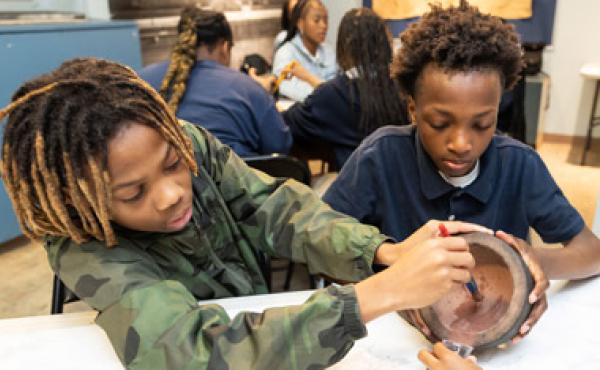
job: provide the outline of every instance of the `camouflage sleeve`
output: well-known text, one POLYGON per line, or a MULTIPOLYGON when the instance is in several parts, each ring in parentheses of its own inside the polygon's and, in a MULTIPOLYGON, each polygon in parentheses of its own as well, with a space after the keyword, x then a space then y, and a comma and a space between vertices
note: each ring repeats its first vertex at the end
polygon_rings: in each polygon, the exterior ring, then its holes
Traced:
POLYGON ((201 151, 202 164, 213 178, 239 226, 256 247, 271 255, 287 258, 297 262, 306 263, 311 274, 323 274, 344 281, 358 281, 367 277, 373 273, 372 266, 376 249, 381 243, 389 238, 379 233, 377 228, 360 223, 355 219, 333 210, 326 204, 308 187, 294 180, 275 179, 259 171, 250 168, 233 152, 204 130, 187 125, 188 131, 195 141, 197 150, 201 151))
POLYGON ((268 309, 262 313, 244 312, 230 319, 222 307, 215 305, 198 305, 192 294, 179 281, 165 280, 160 268, 139 249, 120 241, 119 247, 108 249, 98 242, 92 242, 79 246, 67 240, 47 244, 50 264, 67 286, 99 312, 97 322, 106 332, 119 358, 128 369, 229 369, 233 370, 254 369, 322 369, 336 362, 346 354, 355 340, 366 335, 366 330, 360 319, 359 311, 353 286, 331 287, 316 292, 302 305, 268 309))

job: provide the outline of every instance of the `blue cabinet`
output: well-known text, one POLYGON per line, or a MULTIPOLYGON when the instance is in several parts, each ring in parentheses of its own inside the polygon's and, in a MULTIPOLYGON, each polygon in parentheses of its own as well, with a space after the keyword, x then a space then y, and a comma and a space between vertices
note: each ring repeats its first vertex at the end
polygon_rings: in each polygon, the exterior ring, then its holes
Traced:
MULTIPOLYGON (((137 25, 131 21, 81 21, 69 23, 0 26, 0 106, 4 107, 20 84, 31 78, 54 69, 67 59, 91 56, 114 60, 138 69, 142 67, 139 37, 137 25)), ((20 230, 3 184, 0 184, 0 243, 22 234, 20 230)), ((2 136, 3 121, 0 126, 0 140, 2 136)))

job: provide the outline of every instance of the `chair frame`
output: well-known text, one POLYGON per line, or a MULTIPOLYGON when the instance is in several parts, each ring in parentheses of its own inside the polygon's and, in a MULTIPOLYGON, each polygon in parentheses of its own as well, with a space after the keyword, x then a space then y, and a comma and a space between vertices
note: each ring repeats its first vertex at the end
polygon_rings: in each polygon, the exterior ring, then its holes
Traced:
POLYGON ((598 97, 600 89, 600 79, 595 80, 595 91, 592 105, 587 133, 585 140, 582 156, 580 163, 581 165, 585 164, 587 154, 591 146, 593 131, 594 127, 600 126, 600 116, 595 116, 596 110, 598 97))

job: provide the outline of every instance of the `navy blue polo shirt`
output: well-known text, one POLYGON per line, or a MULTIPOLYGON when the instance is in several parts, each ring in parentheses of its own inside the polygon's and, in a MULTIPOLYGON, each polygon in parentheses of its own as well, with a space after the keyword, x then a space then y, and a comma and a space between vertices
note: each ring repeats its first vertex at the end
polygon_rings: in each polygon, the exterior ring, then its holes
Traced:
POLYGON ((365 137, 358 129, 358 120, 360 116, 360 100, 356 99, 352 103, 351 88, 356 97, 358 89, 344 73, 335 78, 321 84, 302 102, 298 102, 283 113, 284 120, 290 129, 295 140, 309 142, 316 138, 323 140, 331 145, 335 154, 337 168, 341 168, 350 155, 365 137))
MULTIPOLYGON (((356 80, 350 78, 344 73, 318 86, 311 95, 306 98, 304 102, 298 102, 283 113, 284 120, 289 127, 296 142, 300 141, 309 142, 316 138, 324 141, 332 146, 335 156, 337 168, 341 168, 366 135, 359 130, 359 120, 361 111, 360 102, 356 80)), ((406 124, 407 119, 403 116, 398 118, 398 122, 388 122, 384 124, 396 124, 401 125, 406 124)))
MULTIPOLYGON (((288 153, 292 144, 292 135, 276 108, 273 100, 260 85, 246 75, 213 61, 197 61, 191 71, 187 83, 187 87, 176 113, 177 117, 206 128, 222 142, 228 145, 240 156, 250 156, 259 154, 288 153)), ((138 75, 158 91, 170 62, 166 61, 145 67, 138 75)))
POLYGON ((533 149, 509 137, 495 136, 480 159, 480 173, 475 181, 463 189, 453 187, 444 180, 422 146, 414 126, 397 127, 387 126, 381 128, 365 139, 348 160, 336 180, 324 195, 324 200, 337 210, 352 216, 363 222, 378 227, 382 232, 399 240, 405 239, 430 219, 448 220, 453 219, 480 224, 495 230, 503 230, 523 239, 527 238, 529 226, 533 227, 547 243, 567 242, 583 230, 584 223, 578 212, 572 207, 554 181, 540 157, 533 149))

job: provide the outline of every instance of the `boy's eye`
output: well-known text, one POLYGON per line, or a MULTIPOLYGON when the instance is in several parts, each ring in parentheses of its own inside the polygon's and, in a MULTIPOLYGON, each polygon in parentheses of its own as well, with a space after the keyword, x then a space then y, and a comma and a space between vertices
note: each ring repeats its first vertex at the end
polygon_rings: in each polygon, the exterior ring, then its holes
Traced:
POLYGON ((493 124, 477 123, 475 123, 474 128, 477 130, 481 131, 485 131, 489 129, 493 126, 493 124))
POLYGON ((429 124, 433 129, 438 130, 442 130, 448 127, 448 124, 443 122, 433 122, 429 124))
POLYGON ((177 160, 166 168, 167 171, 172 171, 176 170, 181 162, 181 157, 177 157, 177 160))
POLYGON ((140 189, 135 195, 126 199, 122 199, 123 202, 128 203, 132 203, 137 201, 141 199, 143 195, 143 189, 140 189))

